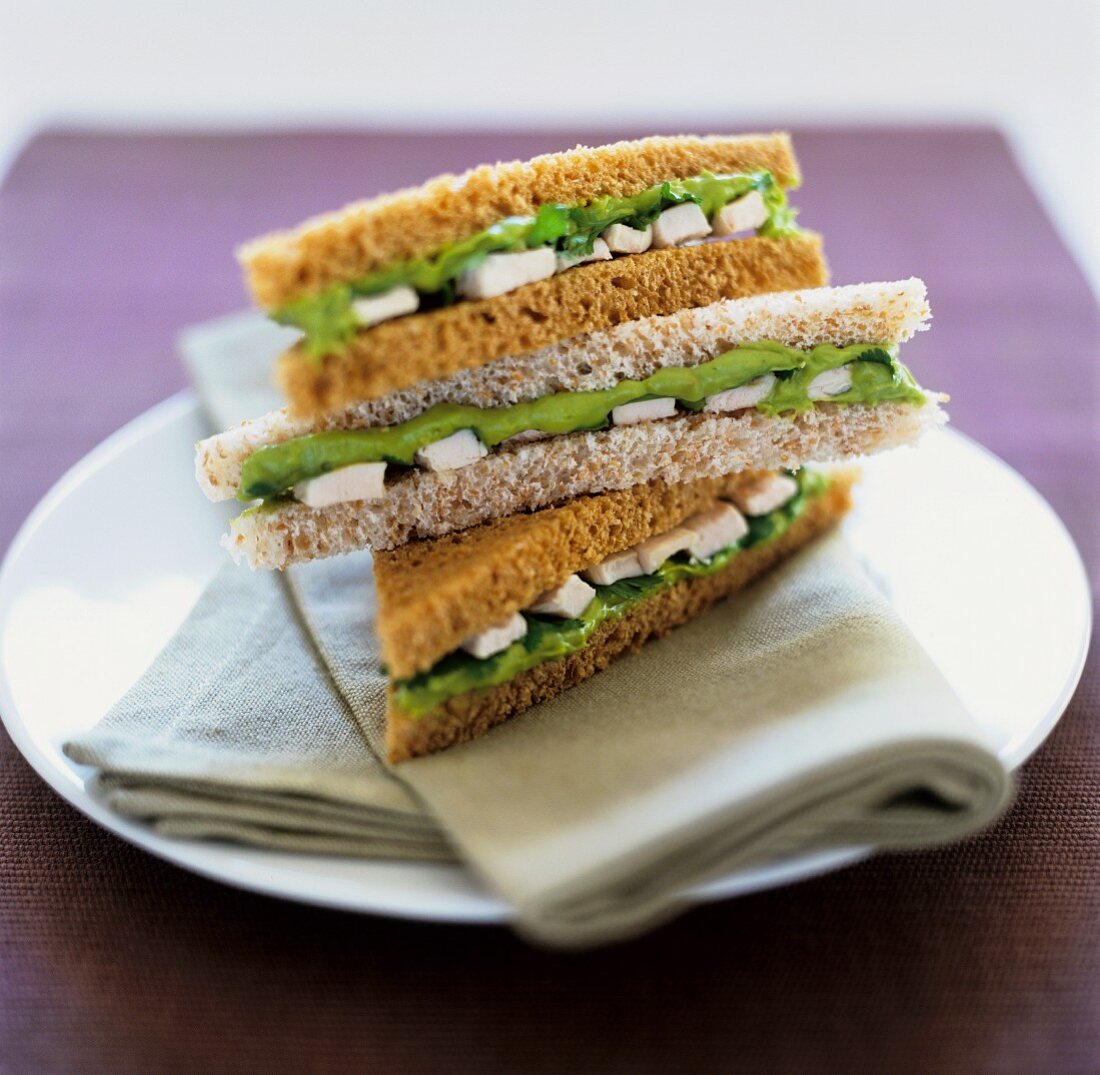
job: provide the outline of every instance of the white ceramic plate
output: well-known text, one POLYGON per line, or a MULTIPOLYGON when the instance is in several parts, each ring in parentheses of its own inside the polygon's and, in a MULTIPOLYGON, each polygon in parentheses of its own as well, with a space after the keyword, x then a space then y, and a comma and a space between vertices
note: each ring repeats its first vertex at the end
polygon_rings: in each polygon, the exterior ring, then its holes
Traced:
MULTIPOLYGON (((469 922, 504 921, 509 911, 459 867, 376 862, 267 852, 211 843, 167 839, 110 812, 85 789, 88 775, 62 757, 61 742, 95 723, 145 668, 180 623, 225 557, 217 542, 231 508, 207 503, 193 480, 191 445, 206 433, 194 396, 186 392, 155 407, 103 443, 58 483, 24 525, 0 570, 0 711, 16 744, 42 777, 77 808, 109 830, 180 866, 235 885, 301 901, 406 917, 469 922)), ((1083 666, 1091 623, 1089 588, 1080 558, 1058 517, 1021 477, 982 448, 956 433, 930 436, 918 450, 902 450, 867 461, 856 506, 844 529, 870 570, 978 720, 989 728, 1007 765, 1017 766, 1043 741, 1067 705, 1083 666)), ((701 901, 763 889, 844 865, 869 853, 854 847, 741 872, 692 893, 701 901)))

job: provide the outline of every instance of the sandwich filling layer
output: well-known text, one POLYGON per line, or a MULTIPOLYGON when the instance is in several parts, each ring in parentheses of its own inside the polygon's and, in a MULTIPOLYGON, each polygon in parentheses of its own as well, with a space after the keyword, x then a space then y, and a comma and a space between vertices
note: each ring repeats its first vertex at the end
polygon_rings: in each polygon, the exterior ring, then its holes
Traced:
POLYGON ((553 436, 667 418, 683 412, 734 412, 754 408, 771 417, 807 410, 819 402, 871 405, 886 402, 923 405, 927 398, 897 356, 897 346, 868 343, 839 347, 823 343, 806 352, 773 341, 741 345, 696 366, 661 368, 642 380, 623 380, 608 389, 557 393, 534 400, 495 408, 443 403, 394 426, 317 432, 262 447, 244 459, 237 495, 241 501, 272 500, 293 496, 316 508, 340 502, 383 498, 387 465, 451 471, 473 463, 495 448, 553 436))
POLYGON ((798 231, 784 191, 769 170, 729 175, 701 174, 692 178, 667 180, 627 197, 604 196, 580 205, 543 204, 533 216, 509 217, 480 232, 446 246, 427 257, 398 262, 355 281, 330 286, 320 293, 290 301, 272 314, 276 322, 301 329, 307 354, 319 356, 341 350, 358 332, 379 322, 466 299, 487 299, 590 261, 607 259, 745 231, 775 239, 798 231))
POLYGON ((612 557, 584 572, 591 586, 575 576, 541 598, 529 608, 473 638, 417 676, 393 682, 395 706, 409 717, 421 717, 456 696, 497 686, 544 662, 559 659, 582 649, 599 626, 621 616, 680 581, 722 571, 740 552, 777 540, 815 499, 827 491, 830 480, 820 472, 804 469, 791 476, 775 474, 739 504, 745 515, 723 501, 714 509, 612 557))

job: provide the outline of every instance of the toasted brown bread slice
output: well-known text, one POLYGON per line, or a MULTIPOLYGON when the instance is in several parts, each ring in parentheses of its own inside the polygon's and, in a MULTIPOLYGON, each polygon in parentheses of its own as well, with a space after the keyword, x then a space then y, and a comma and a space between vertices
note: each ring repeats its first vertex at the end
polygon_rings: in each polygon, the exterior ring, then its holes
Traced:
POLYGON ((829 279, 819 236, 806 233, 780 239, 753 237, 648 252, 582 266, 491 299, 470 301, 382 323, 357 334, 346 350, 319 358, 309 356, 300 345, 288 351, 278 363, 277 379, 295 417, 315 417, 359 401, 375 399, 417 383, 480 367, 503 356, 525 355, 550 344, 645 317, 672 314, 684 308, 706 306, 724 299, 823 286, 829 279))
POLYGON ((722 174, 769 170, 783 188, 798 185, 799 173, 788 134, 655 137, 545 155, 530 160, 480 166, 459 176, 441 175, 417 187, 359 202, 307 221, 294 230, 274 233, 245 244, 237 253, 252 294, 259 306, 272 311, 301 296, 315 294, 333 284, 353 281, 395 262, 429 256, 447 244, 473 235, 511 215, 532 215, 542 203, 582 204, 602 195, 628 196, 669 179, 688 178, 706 171, 722 174))
POLYGON ((814 499, 784 534, 772 542, 744 551, 716 574, 682 581, 645 601, 621 617, 599 627, 584 648, 561 659, 545 662, 499 686, 458 696, 417 718, 399 710, 391 690, 387 710, 387 748, 389 760, 394 763, 434 752, 485 734, 490 728, 536 704, 549 699, 607 667, 621 655, 638 651, 649 639, 658 638, 699 615, 716 602, 736 592, 842 518, 851 505, 850 491, 853 474, 837 479, 824 494, 814 499))
POLYGON ((614 492, 578 498, 560 506, 514 515, 437 540, 416 542, 374 554, 374 572, 378 603, 377 629, 383 662, 394 678, 406 678, 427 669, 471 635, 531 604, 537 595, 612 554, 666 530, 754 480, 760 472, 747 472, 678 485, 657 481, 614 492))

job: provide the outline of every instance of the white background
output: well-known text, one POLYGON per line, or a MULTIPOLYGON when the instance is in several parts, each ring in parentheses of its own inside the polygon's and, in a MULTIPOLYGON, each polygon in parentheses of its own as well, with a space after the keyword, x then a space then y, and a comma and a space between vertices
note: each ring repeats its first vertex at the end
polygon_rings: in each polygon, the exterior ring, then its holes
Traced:
POLYGON ((695 117, 727 114, 729 130, 751 127, 755 117, 792 126, 839 121, 993 121, 1004 127, 1064 235, 1096 284, 1100 281, 1100 4, 1087 0, 1003 0, 999 3, 958 0, 740 0, 544 0, 540 3, 463 0, 406 0, 393 4, 352 0, 0 0, 0 167, 35 126, 47 120, 140 125, 275 125, 289 121, 515 127, 626 120, 656 130, 691 129, 695 117))

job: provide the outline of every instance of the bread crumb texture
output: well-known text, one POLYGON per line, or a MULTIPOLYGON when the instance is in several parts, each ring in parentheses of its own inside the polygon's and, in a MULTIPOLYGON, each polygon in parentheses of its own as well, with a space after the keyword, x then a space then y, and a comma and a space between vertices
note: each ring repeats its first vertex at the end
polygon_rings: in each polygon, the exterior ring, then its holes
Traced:
POLYGON ((720 174, 770 170, 783 188, 798 184, 800 174, 787 133, 739 136, 660 136, 539 156, 531 160, 484 165, 457 176, 445 173, 417 187, 361 201, 309 220, 292 230, 273 233, 243 245, 237 253, 249 288, 258 306, 272 311, 297 298, 318 293, 336 283, 355 281, 392 263, 432 255, 447 244, 473 235, 512 215, 533 215, 542 203, 583 204, 599 196, 629 196, 668 179, 689 178, 707 170, 720 174))
POLYGON ((874 406, 822 404, 792 417, 769 417, 752 410, 733 415, 690 415, 593 432, 573 434, 511 449, 502 449, 461 470, 441 473, 413 472, 390 486, 383 500, 312 509, 294 501, 270 510, 246 514, 233 521, 223 543, 235 558, 247 560, 253 568, 276 568, 367 547, 384 551, 416 539, 440 536, 523 511, 530 511, 593 493, 622 489, 656 480, 676 484, 748 470, 794 469, 806 463, 840 461, 914 442, 922 432, 947 421, 934 395, 922 407, 891 402, 874 406))
POLYGON ((736 592, 837 522, 850 507, 850 479, 842 479, 814 501, 782 536, 771 543, 745 551, 717 574, 682 581, 642 603, 623 616, 600 625, 584 648, 559 660, 545 662, 496 687, 457 696, 427 714, 414 718, 397 708, 391 691, 387 709, 387 751, 391 764, 431 753, 483 735, 492 727, 538 703, 547 700, 609 666, 612 661, 625 654, 636 652, 648 641, 660 637, 706 611, 714 603, 736 592))

